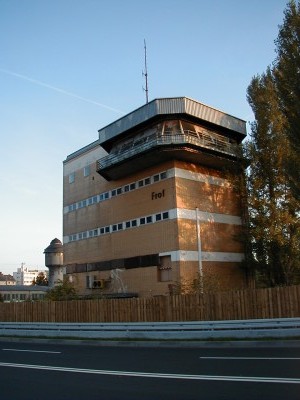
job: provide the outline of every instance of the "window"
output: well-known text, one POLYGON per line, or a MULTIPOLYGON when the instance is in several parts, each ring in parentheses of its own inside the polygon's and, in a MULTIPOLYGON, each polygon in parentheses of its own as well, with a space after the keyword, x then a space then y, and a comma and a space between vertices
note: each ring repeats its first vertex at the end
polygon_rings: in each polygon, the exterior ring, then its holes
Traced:
POLYGON ((131 226, 134 227, 138 226, 137 225, 137 220, 132 220, 131 222, 131 226))
POLYGON ((140 223, 141 225, 145 224, 146 220, 145 217, 141 217, 143 218, 140 218, 140 223))
POLYGON ((162 172, 160 175, 160 179, 162 180, 167 178, 167 174, 166 171, 162 172))
POLYGON ((124 191, 127 192, 129 191, 129 185, 125 185, 127 186, 124 186, 124 191))
POLYGON ((148 185, 152 182, 150 182, 150 177, 147 178, 146 177, 144 181, 145 185, 148 185))
POLYGON ((108 226, 106 227, 105 228, 105 233, 110 233, 110 227, 108 226))
POLYGON ((130 190, 134 190, 136 188, 136 184, 135 183, 131 183, 130 186, 130 190))
POLYGON ((158 277, 157 275, 157 277, 159 282, 163 282, 172 281, 172 268, 171 257, 169 256, 162 256, 164 257, 160 257, 160 264, 157 268, 158 277))
POLYGON ((113 197, 117 195, 117 190, 115 189, 111 191, 111 196, 113 197))
POLYGON ((163 212, 162 216, 164 220, 165 219, 168 219, 169 217, 169 212, 163 212))
POLYGON ((138 187, 143 187, 144 185, 144 180, 140 180, 138 183, 138 187))
POLYGON ((159 180, 159 174, 153 176, 153 180, 154 182, 158 182, 159 180))
POLYGON ((113 232, 117 231, 117 224, 113 224, 115 225, 112 225, 112 230, 113 232))
POLYGON ((125 226, 126 230, 127 229, 131 227, 131 222, 130 221, 126 221, 125 226))
POLYGON ((86 276, 86 288, 89 288, 87 289, 91 288, 91 281, 90 276, 86 276))
POLYGON ((123 229, 123 225, 124 224, 120 223, 118 225, 118 230, 122 230, 123 229))
POLYGON ((161 221, 162 219, 162 215, 160 214, 156 214, 155 218, 157 222, 158 221, 161 221))
POLYGON ((152 223, 152 216, 147 216, 146 219, 147 224, 150 223, 152 223))
POLYGON ((86 177, 90 175, 90 171, 91 171, 90 165, 89 165, 83 168, 85 169, 83 171, 84 177, 86 177))
POLYGON ((75 172, 74 172, 70 174, 69 175, 69 184, 71 184, 75 182, 75 172))

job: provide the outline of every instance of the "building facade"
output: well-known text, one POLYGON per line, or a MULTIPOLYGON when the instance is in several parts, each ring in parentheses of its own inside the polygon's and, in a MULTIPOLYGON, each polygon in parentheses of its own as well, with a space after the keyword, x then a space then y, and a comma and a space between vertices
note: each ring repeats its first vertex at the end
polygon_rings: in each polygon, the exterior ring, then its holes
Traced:
POLYGON ((230 177, 238 175, 241 170, 241 162, 238 156, 238 145, 246 135, 246 125, 244 121, 188 98, 181 97, 154 100, 100 130, 98 140, 68 156, 64 162, 63 241, 66 273, 82 295, 107 294, 134 294, 142 297, 171 294, 179 290, 187 292, 192 285, 199 285, 201 291, 247 287, 248 282, 244 271, 241 267, 244 256, 243 244, 240 240, 243 222, 243 209, 238 191, 230 177))
POLYGON ((0 274, 0 285, 3 286, 9 286, 16 285, 16 281, 13 276, 12 276, 9 274, 3 274, 1 271, 0 274))
POLYGON ((42 286, 17 285, 16 285, 9 286, 0 286, 0 294, 4 302, 13 302, 34 301, 40 301, 44 299, 48 291, 48 287, 42 286))

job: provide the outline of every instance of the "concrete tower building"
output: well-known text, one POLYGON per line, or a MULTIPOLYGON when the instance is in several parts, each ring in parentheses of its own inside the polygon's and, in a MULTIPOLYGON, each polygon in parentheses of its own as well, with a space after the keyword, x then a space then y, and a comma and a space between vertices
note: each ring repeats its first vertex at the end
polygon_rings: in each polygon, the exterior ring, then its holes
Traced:
POLYGON ((246 137, 246 123, 242 120, 188 98, 187 97, 156 99, 99 130, 99 139, 68 156, 64 162, 64 219, 63 226, 64 260, 66 271, 81 294, 104 293, 110 294, 118 290, 136 293, 140 296, 171 294, 176 289, 199 278, 205 290, 219 287, 223 289, 242 288, 247 286, 247 278, 241 266, 244 250, 241 235, 243 210, 240 197, 228 176, 228 171, 241 171, 237 145, 246 137), (121 271, 122 285, 116 283, 114 271, 121 271))
POLYGON ((49 246, 44 250, 45 258, 45 264, 49 269, 49 273, 48 278, 49 286, 50 288, 56 285, 58 282, 63 280, 64 271, 63 260, 63 245, 59 239, 55 238, 51 242, 49 246))

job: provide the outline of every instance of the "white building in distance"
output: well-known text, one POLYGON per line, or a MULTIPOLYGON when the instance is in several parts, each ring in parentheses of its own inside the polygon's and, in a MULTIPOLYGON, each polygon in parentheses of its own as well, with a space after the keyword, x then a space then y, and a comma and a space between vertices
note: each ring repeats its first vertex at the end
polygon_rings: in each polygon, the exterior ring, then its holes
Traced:
POLYGON ((17 272, 13 272, 13 276, 16 281, 16 285, 32 285, 33 280, 37 277, 39 273, 43 272, 45 276, 48 276, 48 272, 49 271, 30 267, 25 267, 25 263, 22 263, 20 268, 17 268, 17 272))

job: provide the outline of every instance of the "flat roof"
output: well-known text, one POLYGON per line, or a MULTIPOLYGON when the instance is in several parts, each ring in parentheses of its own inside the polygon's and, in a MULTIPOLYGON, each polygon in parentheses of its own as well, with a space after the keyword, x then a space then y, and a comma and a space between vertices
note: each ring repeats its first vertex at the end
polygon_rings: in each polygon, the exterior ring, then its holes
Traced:
POLYGON ((156 117, 167 115, 186 115, 209 123, 221 127, 245 137, 247 133, 246 130, 246 121, 243 120, 211 107, 189 98, 185 97, 176 97, 172 98, 161 98, 155 99, 130 113, 122 117, 98 131, 99 135, 99 144, 102 145, 106 142, 113 140, 119 135, 131 129, 156 117))

